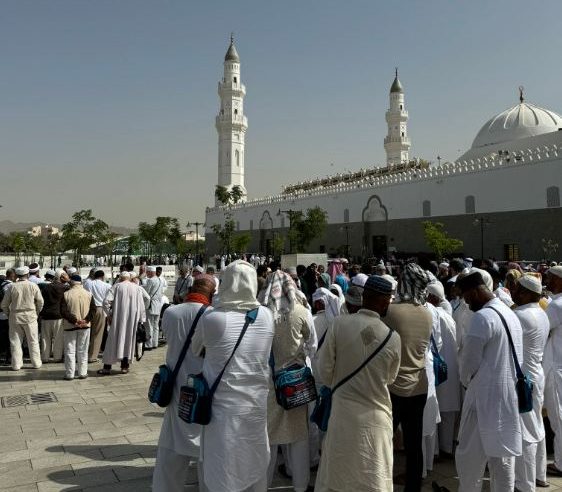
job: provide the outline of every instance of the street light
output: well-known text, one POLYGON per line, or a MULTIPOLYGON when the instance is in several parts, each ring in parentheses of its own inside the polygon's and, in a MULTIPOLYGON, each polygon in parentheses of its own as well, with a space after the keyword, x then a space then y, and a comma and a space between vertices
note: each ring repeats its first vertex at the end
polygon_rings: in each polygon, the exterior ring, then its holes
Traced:
POLYGON ((195 226, 196 230, 196 251, 195 266, 199 265, 198 261, 199 257, 199 234, 198 229, 199 231, 199 226, 203 226, 206 224, 199 222, 188 222, 187 224, 187 228, 191 228, 191 227, 195 226))
POLYGON ((475 226, 480 225, 481 241, 481 259, 484 260, 484 226, 490 224, 491 222, 489 218, 481 216, 474 219, 473 225, 475 226))

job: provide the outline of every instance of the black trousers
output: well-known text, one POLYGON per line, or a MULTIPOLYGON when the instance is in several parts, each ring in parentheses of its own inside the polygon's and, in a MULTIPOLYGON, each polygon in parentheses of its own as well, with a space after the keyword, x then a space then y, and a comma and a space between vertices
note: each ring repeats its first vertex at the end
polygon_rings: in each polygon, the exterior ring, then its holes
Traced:
POLYGON ((423 413, 427 398, 427 394, 408 397, 402 397, 391 393, 392 408, 393 416, 393 424, 394 432, 400 424, 401 425, 406 456, 406 479, 404 492, 420 492, 422 484, 423 462, 422 442, 423 430, 423 413))
POLYGON ((8 320, 0 320, 0 357, 4 357, 5 361, 11 361, 11 351, 9 337, 9 324, 8 320))

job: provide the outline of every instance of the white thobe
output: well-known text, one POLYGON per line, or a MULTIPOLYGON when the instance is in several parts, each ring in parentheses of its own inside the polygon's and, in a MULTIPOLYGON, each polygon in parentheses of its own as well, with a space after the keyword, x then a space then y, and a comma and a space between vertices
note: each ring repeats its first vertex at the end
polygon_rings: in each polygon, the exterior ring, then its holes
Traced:
POLYGON ((515 478, 514 469, 514 456, 521 455, 522 439, 517 397, 515 386, 516 374, 512 353, 506 332, 499 315, 488 307, 493 307, 502 314, 508 325, 518 359, 523 360, 523 346, 521 325, 516 315, 499 299, 494 298, 473 316, 471 324, 464 336, 462 351, 460 355, 460 380, 467 388, 464 401, 459 432, 459 445, 456 452, 456 462, 460 485, 459 492, 480 490, 482 478, 487 461, 490 471, 493 491, 513 490, 515 478))
POLYGON ((443 299, 439 304, 438 307, 443 309, 448 315, 452 316, 453 310, 451 304, 447 299, 443 299))
POLYGON ((497 298, 501 300, 506 306, 511 307, 515 304, 514 303, 510 294, 507 290, 502 287, 498 287, 494 292, 497 298))
POLYGON ((553 296, 551 301, 546 309, 546 313, 549 319, 550 332, 544 353, 543 363, 545 378, 544 405, 547 411, 552 428, 555 434, 554 443, 554 465, 560 470, 562 470, 562 292, 553 296))
MULTIPOLYGON (((158 443, 158 454, 153 477, 153 491, 162 492, 183 491, 187 472, 187 457, 199 458, 200 444, 201 426, 197 424, 187 424, 178 418, 178 406, 180 387, 185 384, 188 374, 200 374, 203 364, 203 359, 188 350, 180 368, 174 387, 172 398, 165 411, 158 443)), ((167 366, 173 371, 190 330, 194 319, 202 306, 200 303, 189 302, 173 306, 165 311, 162 321, 162 330, 168 341, 166 359, 167 366)))
POLYGON ((463 338, 471 323, 474 314, 464 300, 460 299, 453 309, 453 313, 452 316, 455 322, 456 326, 456 337, 459 353, 462 349, 463 343, 463 338))
POLYGON ((544 374, 542 365, 543 353, 549 330, 549 320, 544 310, 536 303, 531 303, 516 308, 515 312, 521 323, 523 331, 523 362, 521 366, 523 373, 528 375, 533 382, 533 411, 520 414, 523 444, 523 454, 516 458, 516 487, 522 492, 531 492, 535 490, 536 470, 536 460, 537 444, 545 438, 545 432, 542 417, 542 410, 544 395, 544 374))
POLYGON ((114 288, 108 291, 103 303, 104 312, 108 316, 112 318, 110 326, 108 328, 108 335, 103 355, 103 364, 113 364, 126 357, 130 362, 133 356, 136 343, 136 331, 138 323, 144 319, 144 306, 143 297, 141 292, 139 286, 129 281, 124 281, 116 284, 114 288))
MULTIPOLYGON (((248 329, 240 345, 225 371, 213 399, 211 422, 203 428, 200 458, 203 464, 205 486, 212 492, 241 492, 266 478, 270 455, 267 427, 267 399, 269 387, 270 369, 268 364, 274 332, 273 316, 269 309, 262 306, 255 321, 248 329)), ((213 384, 232 352, 242 329, 245 319, 245 312, 216 309, 202 317, 192 343, 194 353, 199 354, 205 348, 205 355, 202 372, 209 385, 213 384)))
POLYGON ((313 317, 314 329, 317 340, 317 350, 312 358, 312 362, 311 364, 315 378, 316 384, 318 388, 323 384, 320 374, 318 373, 317 366, 319 354, 326 340, 326 336, 328 328, 331 324, 326 315, 325 311, 320 311, 315 315, 313 317))

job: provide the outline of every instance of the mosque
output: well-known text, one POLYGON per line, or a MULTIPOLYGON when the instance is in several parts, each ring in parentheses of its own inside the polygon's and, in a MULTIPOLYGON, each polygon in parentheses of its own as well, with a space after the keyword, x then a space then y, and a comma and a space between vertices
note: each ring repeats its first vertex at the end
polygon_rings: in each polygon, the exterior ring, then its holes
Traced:
MULTIPOLYGON (((562 179, 562 116, 525 101, 522 87, 518 104, 490 118, 478 132, 470 148, 455 162, 432 165, 425 161, 409 158, 411 143, 407 131, 408 114, 405 104, 405 93, 397 72, 390 89, 387 114, 388 134, 383 140, 387 158, 386 165, 287 185, 276 195, 248 200, 244 180, 245 135, 248 125, 243 106, 246 89, 241 82, 240 59, 232 38, 224 62, 224 75, 218 86, 220 109, 215 121, 219 139, 218 184, 230 188, 238 184, 244 194, 243 200, 230 208, 238 231, 252 235, 248 251, 273 255, 276 235, 286 236, 290 227, 289 216, 291 211, 303 211, 318 206, 328 213, 328 225, 324 234, 309 245, 309 251, 333 254, 345 252, 352 257, 360 257, 429 252, 423 236, 422 221, 442 222, 450 236, 464 241, 463 253, 476 257, 494 257, 498 260, 539 260, 547 256, 561 257, 562 250, 545 253, 544 242, 562 246, 562 212, 560 206, 560 187, 562 179)), ((211 230, 212 224, 224 224, 225 207, 217 203, 206 211, 206 248, 209 255, 220 253, 220 245, 211 230)))

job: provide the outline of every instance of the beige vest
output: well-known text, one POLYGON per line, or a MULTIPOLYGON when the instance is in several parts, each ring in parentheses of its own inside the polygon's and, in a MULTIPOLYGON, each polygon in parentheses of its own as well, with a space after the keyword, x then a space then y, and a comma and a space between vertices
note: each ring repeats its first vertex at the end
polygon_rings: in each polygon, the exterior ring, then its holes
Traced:
MULTIPOLYGON (((64 298, 67 304, 69 312, 75 316, 80 320, 85 319, 89 312, 92 294, 87 291, 80 285, 75 285, 64 293, 64 298)), ((75 327, 66 320, 65 325, 65 329, 70 329, 75 327)))

